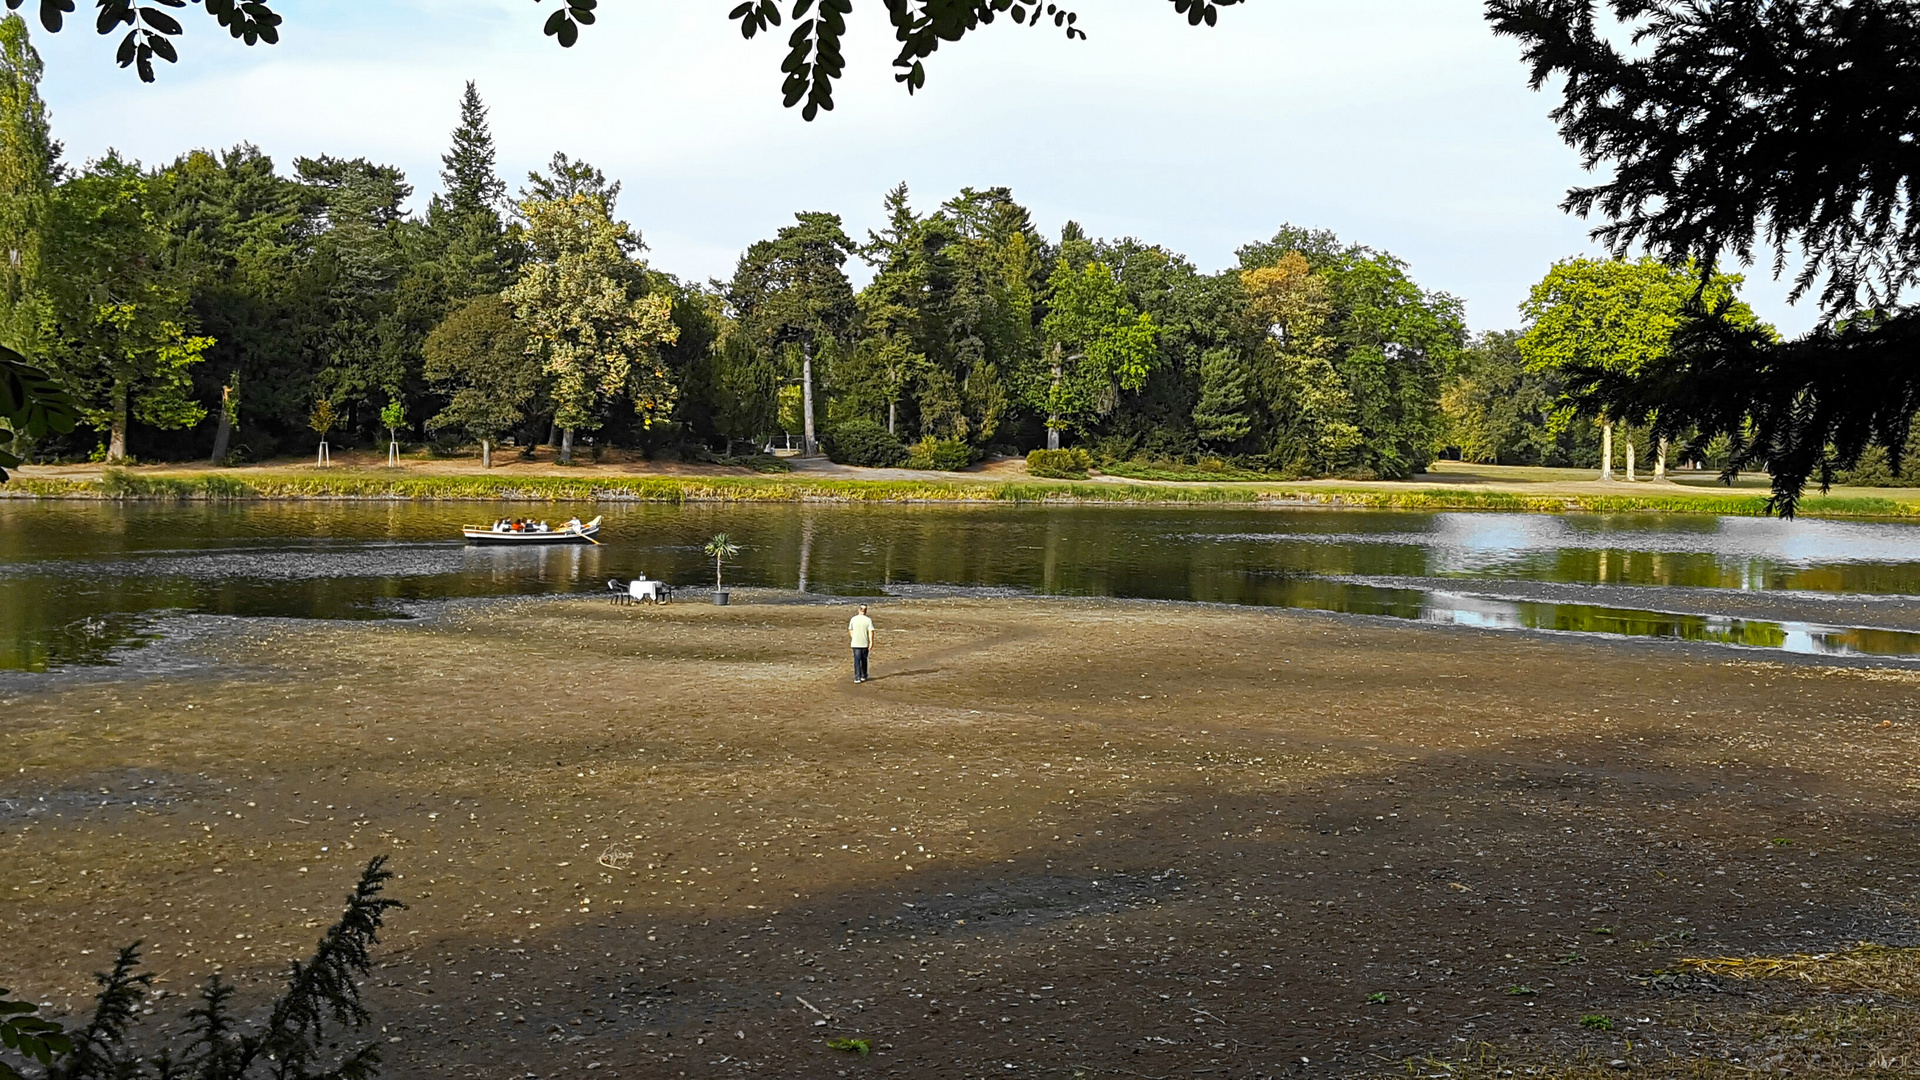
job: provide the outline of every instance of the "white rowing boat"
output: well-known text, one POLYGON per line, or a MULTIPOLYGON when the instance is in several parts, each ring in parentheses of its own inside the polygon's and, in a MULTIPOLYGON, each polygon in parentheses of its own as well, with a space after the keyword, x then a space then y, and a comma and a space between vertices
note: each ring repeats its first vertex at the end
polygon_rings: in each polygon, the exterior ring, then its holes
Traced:
POLYGON ((597 543, 594 538, 600 528, 602 517, 597 517, 581 526, 553 529, 546 531, 497 531, 493 526, 462 526, 463 536, 467 544, 485 546, 508 546, 597 543))

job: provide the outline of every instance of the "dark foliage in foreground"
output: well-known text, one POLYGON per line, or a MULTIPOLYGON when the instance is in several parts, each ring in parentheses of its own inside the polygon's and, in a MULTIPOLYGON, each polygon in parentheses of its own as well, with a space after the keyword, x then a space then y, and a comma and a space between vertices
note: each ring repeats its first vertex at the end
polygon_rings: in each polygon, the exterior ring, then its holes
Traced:
MULTIPOLYGON (((152 974, 136 972, 141 960, 137 941, 121 950, 111 971, 95 975, 101 987, 92 1018, 82 1029, 60 1034, 65 1040, 50 1053, 25 1054, 45 1066, 45 1080, 367 1080, 380 1074, 380 1043, 341 1046, 342 1035, 367 1025, 371 1018, 361 1003, 358 982, 370 969, 369 947, 375 944, 387 910, 405 906, 381 894, 391 875, 380 856, 366 866, 339 922, 329 929, 308 961, 292 963, 286 986, 263 1021, 251 1024, 233 1014, 234 987, 214 976, 200 989, 200 1004, 189 1011, 183 1039, 151 1051, 136 1046, 132 1037, 139 1008, 151 989, 152 974)), ((0 1060, 0 1080, 22 1075, 0 1060)), ((13 1004, 0 999, 0 1017, 13 1004)))
POLYGON ((1902 295, 1920 275, 1920 221, 1911 204, 1920 178, 1920 4, 1912 0, 1736 0, 1708 5, 1681 0, 1609 0, 1608 9, 1632 33, 1632 53, 1616 45, 1596 0, 1490 0, 1486 11, 1497 32, 1521 41, 1536 88, 1564 76, 1563 103, 1553 114, 1565 139, 1610 180, 1569 192, 1564 209, 1609 218, 1593 234, 1620 256, 1639 245, 1675 265, 1691 259, 1709 275, 1722 260, 1752 262, 1758 248, 1771 248, 1774 273, 1785 272, 1788 252, 1804 253, 1793 296, 1818 293, 1825 324, 1799 341, 1785 342, 1733 327, 1708 310, 1666 359, 1631 380, 1590 371, 1577 378, 1576 397, 1588 407, 1621 417, 1651 417, 1657 435, 1725 435, 1739 447, 1735 461, 1772 470, 1775 509, 1790 516, 1807 482, 1823 484, 1877 441, 1896 457, 1920 392, 1920 366, 1912 363, 1916 316, 1902 307, 1902 295))

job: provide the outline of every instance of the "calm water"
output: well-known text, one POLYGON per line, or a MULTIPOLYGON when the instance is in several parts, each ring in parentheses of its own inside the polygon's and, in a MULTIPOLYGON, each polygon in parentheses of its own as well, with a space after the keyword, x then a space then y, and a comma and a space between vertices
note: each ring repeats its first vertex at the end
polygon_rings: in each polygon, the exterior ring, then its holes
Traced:
POLYGON ((0 668, 36 670, 110 661, 117 651, 163 635, 173 614, 355 618, 402 616, 409 602, 459 597, 600 591, 607 578, 646 575, 696 587, 712 577, 699 545, 716 531, 730 531, 744 551, 728 569, 729 583, 861 595, 966 587, 1062 595, 1101 595, 1297 607, 1491 628, 1656 637, 1809 653, 1920 658, 1920 636, 1906 631, 1726 616, 1701 601, 1720 590, 1787 595, 1841 594, 1920 598, 1920 528, 1891 524, 1692 517, 1214 509, 883 507, 538 507, 553 521, 605 512, 604 547, 515 550, 465 547, 453 539, 460 523, 531 511, 525 506, 256 504, 184 506, 0 503, 0 668), (1504 598, 1474 591, 1512 582, 1555 583, 1575 593, 1552 601, 1504 598), (1657 604, 1622 608, 1601 594, 1618 584, 1656 589, 1657 604))

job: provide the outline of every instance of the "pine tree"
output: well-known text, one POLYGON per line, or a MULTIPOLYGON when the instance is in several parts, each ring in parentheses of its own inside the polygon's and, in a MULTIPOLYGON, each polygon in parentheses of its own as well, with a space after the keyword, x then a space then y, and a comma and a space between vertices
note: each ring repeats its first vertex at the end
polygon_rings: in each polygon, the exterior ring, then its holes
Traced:
POLYGON ((473 81, 467 81, 462 99, 460 124, 452 134, 452 146, 442 158, 443 166, 441 178, 445 187, 444 201, 447 208, 456 215, 465 216, 486 213, 496 215, 505 194, 505 185, 496 172, 496 149, 487 119, 487 111, 473 81))
POLYGON ((1230 446, 1246 437, 1254 426, 1251 378, 1243 359, 1233 350, 1226 347, 1206 350, 1201 360, 1199 398, 1192 411, 1196 433, 1202 440, 1223 446, 1230 446))
POLYGON ((420 269, 436 302, 428 304, 436 318, 452 305, 475 296, 497 292, 510 283, 517 267, 516 244, 501 218, 507 187, 496 171, 496 149, 487 119, 487 110, 472 80, 467 82, 462 98, 460 122, 453 132, 440 175, 445 190, 430 200, 427 217, 430 256, 420 269))
POLYGON ((37 289, 43 245, 60 149, 51 136, 48 113, 38 89, 43 70, 41 58, 30 42, 27 25, 18 15, 10 14, 0 21, 0 341, 30 354, 36 352, 43 305, 37 289))

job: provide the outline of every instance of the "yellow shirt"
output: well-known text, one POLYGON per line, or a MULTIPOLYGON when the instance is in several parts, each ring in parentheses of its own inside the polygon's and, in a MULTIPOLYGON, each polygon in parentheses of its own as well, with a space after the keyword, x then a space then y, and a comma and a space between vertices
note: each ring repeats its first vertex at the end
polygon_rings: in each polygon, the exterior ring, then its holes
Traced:
POLYGON ((852 648, 870 648, 874 631, 874 625, 871 619, 863 614, 857 614, 848 622, 852 648))

